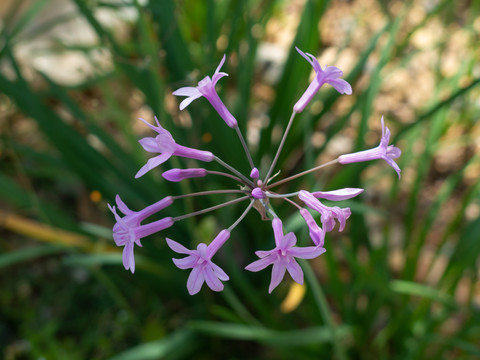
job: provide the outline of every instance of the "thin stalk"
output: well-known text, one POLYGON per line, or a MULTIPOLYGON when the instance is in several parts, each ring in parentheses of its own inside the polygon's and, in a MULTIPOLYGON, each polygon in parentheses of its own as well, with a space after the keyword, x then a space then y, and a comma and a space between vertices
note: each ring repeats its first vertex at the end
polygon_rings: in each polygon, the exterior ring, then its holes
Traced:
POLYGON ((213 171, 207 170, 207 174, 210 174, 223 176, 231 178, 236 180, 237 181, 246 185, 244 181, 240 178, 234 175, 222 172, 217 171, 213 171))
POLYGON ((313 293, 316 303, 321 314, 326 324, 329 328, 331 333, 333 346, 338 359, 342 360, 346 360, 347 358, 346 354, 338 339, 336 330, 336 326, 331 315, 329 306, 324 293, 317 278, 314 273, 308 261, 298 259, 301 264, 305 274, 306 278, 309 283, 313 293))
POLYGON ((338 159, 336 159, 331 161, 313 168, 297 174, 279 181, 269 185, 265 187, 265 190, 277 186, 286 182, 290 181, 307 174, 313 172, 330 165, 334 164, 338 162, 338 159))
POLYGON ((191 217, 203 214, 220 208, 228 206, 247 199, 251 197, 249 196, 243 196, 245 197, 238 198, 230 201, 201 210, 173 218, 172 219, 174 222, 182 220, 191 217))
POLYGON ((273 161, 270 167, 264 180, 264 183, 268 183, 267 182, 275 166, 281 151, 284 145, 287 136, 293 122, 294 116, 295 118, 296 113, 297 112, 293 111, 288 123, 285 131, 280 143, 273 161))
POLYGON ((298 195, 300 191, 297 191, 297 192, 285 194, 279 194, 270 192, 266 192, 267 197, 272 198, 282 198, 293 197, 298 195))
POLYGON ((290 203, 296 207, 300 210, 302 209, 302 207, 293 201, 287 198, 284 198, 284 200, 290 203))
POLYGON ((252 199, 250 203, 246 209, 242 214, 228 229, 230 232, 239 224, 250 210, 252 207, 255 201, 255 199, 252 199))
POLYGON ((216 190, 204 191, 186 194, 179 195, 177 196, 171 196, 173 200, 175 200, 190 197, 207 195, 224 194, 245 193, 249 193, 249 191, 245 190, 232 189, 230 190, 216 190))
POLYGON ((239 177, 246 183, 253 188, 254 187, 255 187, 253 182, 237 170, 216 156, 213 158, 221 165, 239 177))
POLYGON ((249 151, 244 138, 238 126, 234 128, 235 129, 240 140, 243 148, 245 152, 249 163, 252 170, 255 167, 252 160, 251 155, 249 151))

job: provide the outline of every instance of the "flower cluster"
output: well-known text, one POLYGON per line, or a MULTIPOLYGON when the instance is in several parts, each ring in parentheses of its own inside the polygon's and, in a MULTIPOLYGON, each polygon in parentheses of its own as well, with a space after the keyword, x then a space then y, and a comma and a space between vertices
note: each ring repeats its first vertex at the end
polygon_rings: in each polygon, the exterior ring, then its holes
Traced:
POLYGON ((361 194, 365 189, 347 188, 330 191, 308 191, 303 189, 289 194, 278 193, 273 189, 284 183, 332 164, 346 164, 383 158, 400 175, 400 169, 394 160, 402 154, 399 148, 389 145, 390 132, 381 118, 382 136, 377 148, 343 155, 327 163, 272 183, 272 174, 295 115, 302 112, 324 83, 333 86, 339 93, 350 95, 353 90, 348 82, 340 78, 343 74, 341 70, 333 66, 322 67, 313 55, 304 53, 297 48, 298 53, 310 63, 315 72, 315 77, 295 105, 283 136, 272 162, 262 178, 254 163, 236 120, 221 100, 215 89, 217 82, 227 74, 220 71, 225 61, 224 56, 211 79, 208 75, 194 87, 182 87, 172 93, 177 96, 187 96, 180 104, 181 111, 193 101, 201 97, 206 98, 226 124, 236 131, 251 169, 250 175, 246 176, 211 152, 195 149, 177 144, 169 131, 163 128, 155 117, 156 126, 142 119, 155 133, 155 137, 146 137, 139 141, 145 150, 158 155, 149 160, 134 177, 139 178, 149 171, 165 162, 172 156, 194 159, 205 163, 214 161, 225 168, 227 172, 214 171, 203 168, 171 169, 162 173, 163 178, 169 181, 178 182, 188 178, 204 177, 210 175, 226 176, 238 182, 241 188, 233 190, 212 190, 166 197, 138 212, 130 210, 117 195, 116 201, 117 207, 125 216, 118 215, 115 206, 108 206, 115 216, 116 222, 113 228, 113 236, 117 246, 123 246, 123 265, 128 271, 135 272, 134 245, 140 246, 142 238, 167 228, 184 219, 241 202, 249 203, 240 217, 229 227, 220 231, 210 244, 199 243, 196 250, 190 250, 174 240, 165 239, 171 251, 188 256, 172 260, 179 269, 191 269, 187 284, 188 292, 192 295, 199 292, 204 282, 214 291, 221 291, 224 287, 222 281, 228 281, 229 277, 219 266, 212 262, 213 257, 231 236, 231 232, 253 208, 257 209, 264 220, 271 220, 275 244, 273 249, 254 252, 260 259, 246 266, 246 270, 256 272, 272 265, 272 271, 269 293, 279 285, 287 271, 295 282, 303 284, 303 272, 295 258, 312 259, 326 252, 324 246, 326 233, 331 232, 338 222, 338 230, 342 232, 351 213, 349 207, 327 206, 320 200, 339 201, 349 199, 361 194), (148 217, 161 211, 179 199, 191 196, 203 196, 220 193, 239 195, 234 199, 196 212, 175 217, 166 217, 146 224, 142 224, 148 217), (291 232, 284 234, 282 221, 272 208, 270 199, 281 199, 296 207, 308 227, 313 246, 297 247, 295 234, 291 232), (313 216, 319 213, 319 223, 313 216), (298 197, 299 203, 290 199, 298 197))

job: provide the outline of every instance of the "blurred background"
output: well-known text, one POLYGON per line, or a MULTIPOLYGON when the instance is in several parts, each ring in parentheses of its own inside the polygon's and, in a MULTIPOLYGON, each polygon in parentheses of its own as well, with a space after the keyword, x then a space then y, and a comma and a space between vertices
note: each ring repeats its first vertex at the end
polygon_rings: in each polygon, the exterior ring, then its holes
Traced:
MULTIPOLYGON (((480 2, 463 0, 356 1, 206 0, 2 0, 0 6, 0 357, 4 359, 322 359, 480 359, 480 196, 479 192, 480 106, 480 2), (112 240, 113 215, 106 209, 117 194, 136 211, 166 196, 201 190, 231 188, 232 182, 215 177, 172 184, 161 179, 161 170, 192 164, 176 157, 137 181, 133 177, 149 156, 136 141, 153 133, 138 118, 152 122, 155 114, 179 143, 211 151, 248 174, 248 167, 234 134, 202 98, 180 113, 172 91, 182 86, 195 86, 205 75, 212 75, 224 53, 227 57, 223 70, 230 74, 216 87, 244 131, 255 161, 265 173, 294 105, 311 80, 311 66, 295 52, 295 46, 316 55, 321 63, 340 67, 353 88, 353 96, 341 96, 325 85, 303 114, 296 118, 277 166, 283 178, 333 159, 341 154, 378 145, 382 114, 392 132, 392 143, 401 148, 402 179, 383 161, 332 167, 281 186, 281 192, 361 187, 366 190, 358 199, 336 204, 353 210, 345 231, 328 233, 325 254, 312 261, 305 286, 296 285, 289 277, 269 296, 270 269, 254 274, 242 269, 255 258, 254 251, 273 247, 272 227, 254 211, 235 229, 228 244, 216 255, 216 261, 231 277, 221 294, 204 287, 197 296, 189 296, 186 289, 187 272, 176 268, 170 259, 176 255, 165 245, 165 235, 193 248, 197 242, 208 242, 242 213, 244 206, 236 206, 191 219, 143 240, 144 247, 135 249, 137 269, 134 275, 122 268, 121 251, 112 240)), ((273 203, 289 231, 295 232, 301 246, 309 243, 307 227, 290 204, 273 203)), ((176 216, 229 200, 224 195, 176 202, 162 214, 176 216)))

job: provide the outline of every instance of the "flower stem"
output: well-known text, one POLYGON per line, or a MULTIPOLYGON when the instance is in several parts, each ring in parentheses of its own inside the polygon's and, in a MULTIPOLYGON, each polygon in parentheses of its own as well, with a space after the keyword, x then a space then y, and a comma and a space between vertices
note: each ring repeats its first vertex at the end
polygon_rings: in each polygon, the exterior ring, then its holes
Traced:
POLYGON ((171 196, 173 200, 175 200, 190 197, 206 195, 225 194, 244 193, 246 194, 250 192, 246 190, 230 189, 232 190, 214 190, 197 192, 175 196, 171 196))
POLYGON ((341 345, 337 336, 336 326, 334 323, 329 306, 324 293, 317 278, 314 273, 312 268, 308 261, 303 260, 299 260, 300 263, 304 271, 306 278, 309 283, 313 293, 316 303, 321 314, 323 318, 331 333, 333 346, 338 359, 343 360, 347 359, 346 353, 341 345))
POLYGON ((212 207, 201 210, 173 218, 174 222, 185 219, 191 217, 203 214, 220 208, 228 206, 247 199, 251 197, 249 196, 243 196, 245 197, 238 198, 218 205, 212 206, 212 207))
POLYGON ((298 195, 300 191, 297 191, 297 192, 285 194, 279 194, 270 192, 266 192, 267 197, 272 198, 282 198, 293 197, 298 195))
POLYGON ((267 182, 275 166, 281 151, 283 147, 288 133, 290 129, 294 118, 297 112, 293 111, 288 123, 285 131, 278 148, 273 161, 264 180, 264 183, 268 183, 267 182))
POLYGON ((242 214, 228 229, 230 232, 239 224, 250 210, 252 207, 255 201, 255 199, 252 199, 250 203, 246 209, 242 214))
POLYGON ((217 171, 213 171, 207 170, 207 174, 219 175, 231 178, 237 180, 237 181, 246 185, 244 181, 240 178, 234 175, 222 172, 217 171))
POLYGON ((307 174, 318 170, 329 165, 330 165, 334 164, 338 162, 338 159, 336 159, 331 161, 313 168, 302 172, 292 176, 279 181, 269 185, 264 188, 267 189, 277 186, 286 182, 290 181, 307 174))
POLYGON ((299 210, 303 208, 302 207, 293 201, 287 198, 284 198, 284 200, 290 203, 299 209, 299 210))
POLYGON ((222 160, 216 156, 214 158, 216 162, 217 162, 224 167, 229 170, 233 173, 239 177, 246 183, 253 188, 254 187, 255 187, 252 181, 250 180, 237 170, 231 166, 226 163, 222 160))
POLYGON ((235 129, 240 140, 243 148, 245 152, 249 163, 252 170, 255 167, 252 160, 251 155, 249 151, 244 138, 238 126, 234 128, 235 129))

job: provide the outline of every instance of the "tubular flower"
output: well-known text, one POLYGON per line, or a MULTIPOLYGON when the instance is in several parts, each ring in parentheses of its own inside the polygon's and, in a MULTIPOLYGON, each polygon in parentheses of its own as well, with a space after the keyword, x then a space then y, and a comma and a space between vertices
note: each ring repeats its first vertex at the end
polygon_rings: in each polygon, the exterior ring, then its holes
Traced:
POLYGON ((173 182, 179 182, 185 179, 190 178, 203 177, 207 175, 207 171, 206 170, 202 168, 198 168, 182 169, 174 168, 162 173, 162 176, 167 180, 173 182))
POLYGON ((173 219, 169 217, 164 218, 146 225, 141 225, 141 221, 172 204, 173 200, 172 197, 168 196, 161 200, 137 212, 130 210, 117 194, 116 199, 116 203, 119 209, 125 216, 122 218, 117 214, 115 206, 107 205, 114 215, 117 222, 113 228, 113 237, 117 246, 124 246, 123 255, 123 264, 126 270, 130 270, 133 274, 135 270, 134 251, 134 244, 141 247, 140 239, 169 227, 173 225, 173 219))
POLYGON ((362 162, 371 160, 382 159, 386 161, 397 173, 399 178, 400 178, 401 169, 399 167, 393 159, 400 157, 401 153, 400 149, 392 145, 388 145, 389 143, 391 134, 389 129, 384 124, 384 120, 383 115, 381 119, 382 129, 382 135, 380 143, 376 148, 371 149, 339 156, 338 161, 341 164, 346 164, 358 162, 362 162))
POLYGON ((230 128, 237 128, 237 121, 225 106, 215 90, 215 86, 219 79, 229 74, 220 71, 225 61, 226 57, 225 54, 211 79, 208 75, 199 82, 197 87, 183 87, 173 92, 173 95, 180 96, 188 96, 180 104, 179 108, 182 110, 188 106, 194 100, 202 96, 206 98, 230 128))
POLYGON ((291 232, 285 235, 283 233, 282 221, 276 217, 272 222, 276 246, 274 249, 267 251, 256 251, 255 253, 260 259, 248 265, 245 269, 251 271, 256 272, 262 270, 268 266, 273 264, 271 281, 269 287, 269 294, 280 284, 287 270, 295 282, 303 285, 303 271, 294 258, 312 259, 322 254, 326 251, 323 247, 306 247, 300 248, 294 247, 296 243, 296 236, 291 232))
POLYGON ((310 208, 317 211, 321 214, 321 221, 324 228, 326 232, 332 231, 335 225, 335 219, 337 219, 339 223, 339 232, 343 231, 346 221, 351 214, 350 208, 330 207, 324 205, 310 193, 302 189, 299 193, 298 197, 310 208))
POLYGON ((306 59, 313 67, 316 73, 314 78, 302 96, 294 106, 294 112, 299 113, 303 111, 306 106, 325 83, 332 85, 340 94, 345 94, 349 95, 352 94, 352 88, 348 82, 339 78, 344 75, 341 70, 333 66, 326 66, 322 69, 317 59, 312 54, 302 52, 300 49, 296 48, 300 55, 306 59))
POLYGON ((299 210, 302 217, 303 217, 309 229, 309 234, 312 240, 316 246, 323 247, 325 238, 326 231, 319 227, 308 210, 304 208, 303 208, 299 210))
POLYGON ((168 238, 166 240, 169 247, 177 253, 189 255, 181 259, 172 259, 175 265, 181 269, 192 269, 187 282, 187 288, 190 295, 193 295, 199 292, 204 282, 213 290, 218 292, 223 290, 224 286, 221 281, 228 281, 229 277, 222 269, 211 261, 211 259, 221 246, 227 241, 231 233, 227 230, 222 230, 212 242, 208 246, 203 243, 199 244, 196 250, 190 250, 178 243, 168 238))
POLYGON ((168 160, 172 155, 195 159, 202 161, 209 162, 214 159, 214 155, 208 151, 202 151, 176 144, 176 143, 171 134, 160 125, 156 116, 155 119, 157 126, 154 126, 142 119, 141 120, 159 134, 155 138, 151 137, 146 137, 138 141, 147 152, 160 153, 160 155, 150 159, 147 162, 136 174, 135 178, 138 178, 142 176, 147 172, 168 160))

